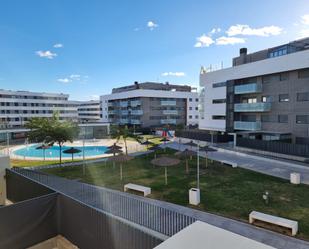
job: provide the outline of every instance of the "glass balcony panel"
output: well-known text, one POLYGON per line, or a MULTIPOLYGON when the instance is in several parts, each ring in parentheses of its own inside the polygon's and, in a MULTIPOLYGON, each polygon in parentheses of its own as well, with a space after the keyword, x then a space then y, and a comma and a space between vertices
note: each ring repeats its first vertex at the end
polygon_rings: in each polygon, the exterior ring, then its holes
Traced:
POLYGON ((234 124, 234 129, 237 130, 255 131, 257 131, 261 130, 261 123, 260 121, 254 122, 237 121, 235 121, 234 124))
POLYGON ((161 103, 161 105, 166 106, 176 106, 176 101, 172 101, 168 100, 170 101, 166 100, 162 100, 161 103))
POLYGON ((124 115, 128 115, 129 111, 128 113, 128 110, 121 110, 121 114, 124 115))
POLYGON ((163 110, 163 114, 166 115, 177 115, 178 113, 178 111, 176 110, 163 110))
POLYGON ((260 102, 258 103, 239 103, 234 105, 234 112, 266 112, 270 111, 271 107, 271 103, 266 103, 260 102))
POLYGON ((121 101, 120 103, 120 107, 127 107, 128 105, 128 101, 121 101))
POLYGON ((141 101, 139 100, 133 100, 135 101, 130 101, 130 104, 132 107, 141 105, 141 101))
POLYGON ((131 115, 143 115, 143 110, 131 110, 131 115))
POLYGON ((234 91, 235 94, 241 94, 254 93, 258 93, 262 92, 262 85, 257 83, 249 83, 251 84, 237 85, 235 86, 234 91))
POLYGON ((131 119, 131 122, 129 123, 134 124, 141 124, 141 121, 137 119, 131 119))
POLYGON ((176 119, 163 119, 159 121, 162 123, 160 124, 176 124, 176 119))

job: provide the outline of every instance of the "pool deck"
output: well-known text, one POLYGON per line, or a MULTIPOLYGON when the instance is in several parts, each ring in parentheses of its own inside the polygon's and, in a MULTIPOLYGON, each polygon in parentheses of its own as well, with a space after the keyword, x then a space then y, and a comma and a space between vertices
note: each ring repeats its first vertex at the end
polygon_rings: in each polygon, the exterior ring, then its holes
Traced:
MULTIPOLYGON (((10 147, 9 150, 9 155, 11 159, 24 160, 37 160, 41 161, 44 159, 41 157, 33 157, 21 156, 14 154, 14 151, 28 146, 35 145, 33 144, 24 145, 26 144, 22 145, 19 145, 10 147)), ((115 139, 96 139, 94 140, 85 140, 85 146, 109 146, 113 145, 116 141, 115 139)), ((145 149, 145 146, 141 145, 136 141, 127 141, 128 152, 131 153, 143 150, 145 149)), ((65 143, 64 146, 73 147, 83 147, 83 143, 82 139, 77 141, 72 142, 74 143, 65 143)), ((110 154, 102 154, 100 155, 91 156, 87 156, 84 158, 89 159, 93 159, 102 158, 110 156, 110 154)), ((46 157, 45 160, 48 161, 59 160, 59 157, 46 157)), ((125 151, 124 145, 124 141, 118 141, 117 145, 122 147, 122 151, 125 151)), ((64 161, 71 161, 71 158, 66 157, 62 157, 64 161)), ((75 154, 74 159, 82 159, 82 156, 78 156, 76 155, 75 154)), ((3 149, 1 153, 6 154, 8 153, 7 149, 3 149)))

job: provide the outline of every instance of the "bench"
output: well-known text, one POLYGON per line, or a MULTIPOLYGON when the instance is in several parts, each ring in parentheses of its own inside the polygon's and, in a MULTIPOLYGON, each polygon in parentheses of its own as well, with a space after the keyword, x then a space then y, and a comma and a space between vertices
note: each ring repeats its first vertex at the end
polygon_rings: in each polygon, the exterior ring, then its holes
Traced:
POLYGON ((261 212, 253 211, 252 211, 249 216, 249 223, 252 224, 253 224, 255 220, 263 221, 264 222, 277 225, 283 227, 291 229, 292 233, 291 232, 292 236, 295 236, 297 234, 298 230, 298 222, 284 218, 279 217, 262 213, 261 212))
POLYGON ((124 192, 128 191, 129 189, 131 190, 140 191, 138 192, 143 192, 144 196, 146 196, 150 194, 151 194, 151 188, 140 185, 129 183, 125 185, 124 186, 124 192))
POLYGON ((224 160, 220 162, 223 164, 231 165, 234 169, 235 168, 239 165, 235 162, 227 161, 228 160, 224 160))

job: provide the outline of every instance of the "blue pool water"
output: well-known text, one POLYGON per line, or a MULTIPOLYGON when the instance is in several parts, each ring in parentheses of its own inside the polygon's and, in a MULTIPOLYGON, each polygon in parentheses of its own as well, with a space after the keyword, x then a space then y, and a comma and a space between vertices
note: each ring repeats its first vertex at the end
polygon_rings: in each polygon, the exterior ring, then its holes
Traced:
MULTIPOLYGON (((43 157, 44 150, 40 149, 35 149, 40 145, 32 145, 14 151, 13 153, 18 156, 26 157, 30 157, 43 158, 44 156, 43 157)), ((105 146, 86 146, 84 147, 85 151, 85 157, 102 155, 109 149, 105 146)), ((45 157, 48 158, 59 158, 59 146, 55 145, 45 150, 45 157)), ((74 158, 81 158, 83 155, 83 147, 75 146, 73 147, 82 151, 79 153, 74 154, 74 158)), ((70 154, 66 154, 62 152, 62 157, 65 158, 70 158, 73 156, 70 154)), ((61 151, 63 151, 72 147, 69 146, 63 146, 61 151)))

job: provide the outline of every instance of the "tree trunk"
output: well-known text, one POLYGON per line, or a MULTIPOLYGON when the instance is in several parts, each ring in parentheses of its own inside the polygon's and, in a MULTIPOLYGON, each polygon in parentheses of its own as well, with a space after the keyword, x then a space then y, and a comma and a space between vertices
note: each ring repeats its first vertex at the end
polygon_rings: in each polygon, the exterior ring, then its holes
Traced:
POLYGON ((188 160, 186 157, 186 173, 188 174, 189 173, 188 160))
POLYGON ((126 139, 122 139, 124 140, 125 148, 126 155, 128 155, 127 143, 126 139))
POLYGON ((60 167, 62 163, 62 146, 63 145, 59 144, 59 153, 60 167))

